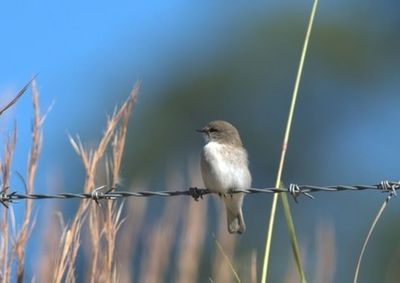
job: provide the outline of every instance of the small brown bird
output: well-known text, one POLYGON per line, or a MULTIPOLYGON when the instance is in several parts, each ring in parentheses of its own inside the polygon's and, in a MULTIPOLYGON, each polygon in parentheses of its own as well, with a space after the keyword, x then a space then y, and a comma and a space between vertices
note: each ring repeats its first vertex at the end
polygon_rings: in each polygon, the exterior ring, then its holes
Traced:
POLYGON ((207 188, 212 191, 223 195, 227 213, 228 229, 229 233, 243 233, 246 228, 242 211, 242 206, 244 195, 243 193, 230 194, 230 192, 240 189, 249 189, 251 186, 251 175, 248 168, 248 158, 247 153, 243 145, 238 131, 233 125, 225 121, 217 120, 209 123, 202 129, 197 131, 202 132, 206 142, 201 154, 201 170, 204 183, 207 188))

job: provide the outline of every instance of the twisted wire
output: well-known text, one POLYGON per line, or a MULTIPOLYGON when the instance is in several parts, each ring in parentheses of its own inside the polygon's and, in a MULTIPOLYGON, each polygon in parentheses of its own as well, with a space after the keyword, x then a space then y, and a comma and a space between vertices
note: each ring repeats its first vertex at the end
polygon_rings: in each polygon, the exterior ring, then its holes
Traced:
MULTIPOLYGON (((11 203, 21 200, 32 199, 32 200, 47 199, 89 199, 94 200, 98 205, 100 200, 113 200, 131 197, 151 197, 155 196, 164 197, 187 196, 193 197, 196 201, 208 194, 215 193, 207 189, 193 187, 186 190, 147 191, 121 191, 116 188, 110 188, 105 191, 101 191, 108 186, 102 186, 95 188, 92 192, 84 193, 69 193, 69 192, 54 194, 24 194, 16 192, 9 192, 8 188, 0 192, 0 203, 7 207, 11 203)), ((320 192, 358 191, 371 190, 376 190, 384 192, 390 192, 396 197, 396 192, 400 187, 400 182, 383 181, 378 184, 370 185, 345 185, 325 186, 303 185, 290 184, 289 188, 276 188, 272 187, 259 189, 255 188, 251 188, 246 190, 241 190, 229 191, 228 194, 243 193, 247 194, 262 193, 287 193, 291 194, 296 202, 299 196, 304 195, 312 199, 315 199, 311 193, 320 192)))

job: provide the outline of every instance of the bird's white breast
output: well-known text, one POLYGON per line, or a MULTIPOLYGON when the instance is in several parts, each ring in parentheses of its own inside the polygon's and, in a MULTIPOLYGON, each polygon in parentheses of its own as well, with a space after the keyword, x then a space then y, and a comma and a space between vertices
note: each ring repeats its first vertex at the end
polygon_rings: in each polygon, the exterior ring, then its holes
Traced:
POLYGON ((201 166, 204 183, 208 189, 225 194, 229 190, 242 189, 246 189, 250 188, 251 182, 251 176, 248 167, 247 153, 244 148, 230 145, 223 144, 216 142, 209 142, 204 146, 202 154, 201 166))

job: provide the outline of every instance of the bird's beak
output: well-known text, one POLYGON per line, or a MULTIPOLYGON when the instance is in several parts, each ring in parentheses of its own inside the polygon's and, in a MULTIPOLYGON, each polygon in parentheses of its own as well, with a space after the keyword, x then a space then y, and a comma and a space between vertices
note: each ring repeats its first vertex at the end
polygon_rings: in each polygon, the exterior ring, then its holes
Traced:
POLYGON ((207 132, 205 128, 201 129, 196 129, 196 132, 202 133, 206 133, 207 132))

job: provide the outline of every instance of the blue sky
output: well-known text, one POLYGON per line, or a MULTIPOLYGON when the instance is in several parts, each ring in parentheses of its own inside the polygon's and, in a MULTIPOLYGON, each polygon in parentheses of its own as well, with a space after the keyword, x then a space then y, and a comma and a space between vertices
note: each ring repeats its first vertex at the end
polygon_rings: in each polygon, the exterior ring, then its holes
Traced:
MULTIPOLYGON (((68 134, 78 134, 89 144, 97 141, 109 113, 124 99, 137 79, 143 80, 143 87, 135 114, 139 119, 154 106, 165 102, 163 89, 175 84, 183 84, 185 75, 191 79, 216 68, 237 55, 234 44, 247 39, 246 28, 257 23, 279 23, 276 19, 304 19, 293 23, 305 25, 312 1, 268 1, 243 5, 229 1, 198 3, 179 1, 127 1, 123 2, 75 1, 63 2, 41 1, 0 3, 0 104, 8 100, 36 73, 43 112, 54 102, 44 126, 44 143, 37 184, 37 191, 70 191, 69 185, 78 183, 68 170, 72 164, 79 166, 79 161, 68 143, 68 134), (118 92, 107 92, 109 85, 122 85, 118 92), (65 183, 60 187, 52 188, 57 177, 65 183)), ((331 25, 346 31, 359 28, 367 34, 367 40, 356 46, 354 63, 365 48, 377 56, 375 63, 358 66, 344 73, 340 68, 347 62, 341 62, 334 49, 339 46, 339 55, 352 49, 351 40, 324 46, 326 50, 318 48, 318 37, 311 37, 309 54, 304 73, 287 164, 287 176, 307 183, 311 180, 330 185, 334 182, 373 182, 380 178, 395 178, 398 170, 396 155, 398 151, 397 106, 399 102, 397 70, 398 52, 389 50, 398 40, 398 3, 386 0, 384 4, 360 1, 352 3, 345 1, 321 1, 316 20, 316 30, 331 25), (379 36, 385 33, 389 52, 381 47, 385 44, 379 36), (328 58, 330 53, 336 62, 331 63, 328 58), (310 144, 310 137, 316 141, 310 144)), ((282 97, 291 91, 294 76, 286 77, 298 66, 299 46, 285 46, 293 41, 284 41, 281 49, 290 50, 286 57, 277 59, 282 65, 265 66, 269 70, 277 70, 276 83, 266 77, 255 89, 266 96, 244 93, 254 99, 253 103, 243 102, 255 111, 247 115, 255 128, 265 130, 268 136, 264 138, 278 150, 283 129, 273 131, 277 118, 285 119, 287 103, 282 97), (260 122, 258 116, 270 120, 260 122)), ((320 214, 336 221, 339 236, 345 238, 347 231, 339 225, 346 218, 357 221, 352 212, 354 203, 376 203, 380 196, 369 194, 364 198, 348 198, 344 195, 334 196, 335 200, 328 202, 328 196, 317 196, 317 200, 304 206, 296 206, 297 220, 307 227, 314 227, 315 222, 311 215, 320 214)), ((25 95, 0 121, 0 140, 4 140, 13 121, 18 123, 18 143, 13 170, 24 173, 29 145, 32 112, 30 95, 25 95)), ((255 173, 254 184, 264 184, 274 173, 263 174, 263 170, 275 171, 275 153, 270 154, 272 161, 261 158, 260 148, 265 148, 266 142, 257 140, 258 132, 247 129, 249 136, 244 138, 249 143, 251 165, 255 173)), ((348 238, 357 240, 364 230, 364 226, 348 238)), ((294 27, 289 24, 278 31, 289 33, 294 27)), ((243 78, 244 73, 237 72, 237 81, 243 78)), ((16 188, 22 187, 18 180, 14 180, 16 188)), ((299 232, 306 239, 308 230, 299 232)), ((248 85, 243 84, 241 90, 246 92, 248 85)), ((372 204, 368 213, 376 212, 372 204)), ((21 204, 15 206, 18 215, 21 204)), ((348 260, 342 264, 348 266, 348 260)))

